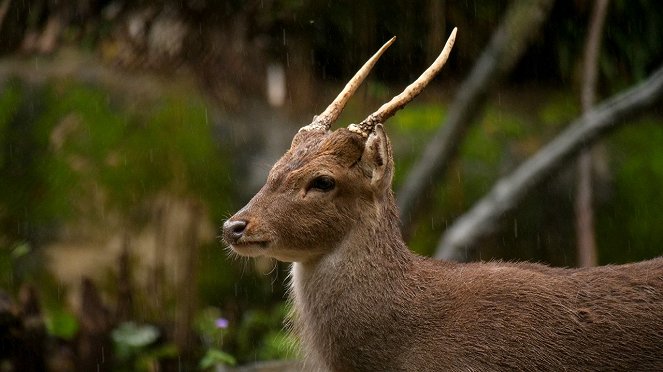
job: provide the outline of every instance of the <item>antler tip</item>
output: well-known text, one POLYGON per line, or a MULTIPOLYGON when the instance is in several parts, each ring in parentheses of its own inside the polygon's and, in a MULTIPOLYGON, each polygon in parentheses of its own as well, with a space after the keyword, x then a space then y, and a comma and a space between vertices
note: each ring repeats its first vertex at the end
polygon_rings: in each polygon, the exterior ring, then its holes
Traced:
POLYGON ((412 83, 401 93, 388 102, 384 104, 375 112, 368 117, 357 126, 351 127, 352 131, 362 134, 371 132, 377 123, 382 123, 394 114, 417 96, 436 75, 446 62, 455 41, 457 31, 457 27, 454 27, 441 53, 429 68, 424 71, 424 73, 412 83))
POLYGON ((361 83, 366 77, 383 52, 396 40, 395 36, 389 40, 364 64, 350 81, 346 85, 341 92, 331 104, 319 115, 315 117, 312 123, 300 129, 305 131, 316 130, 328 130, 333 123, 338 117, 349 99, 355 92, 361 83))

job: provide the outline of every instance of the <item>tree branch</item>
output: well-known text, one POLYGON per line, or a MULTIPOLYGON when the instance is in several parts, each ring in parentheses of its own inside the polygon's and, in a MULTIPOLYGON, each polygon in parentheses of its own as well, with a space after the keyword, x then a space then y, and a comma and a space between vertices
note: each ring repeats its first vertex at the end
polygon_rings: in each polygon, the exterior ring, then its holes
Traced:
MULTIPOLYGON (((578 158, 577 169, 577 180, 575 206, 578 266, 583 267, 596 266, 598 262, 595 236, 593 202, 593 192, 592 188, 593 182, 592 172, 594 160, 590 146, 582 151, 578 158)), ((581 91, 581 103, 583 112, 590 111, 596 100, 596 90, 598 71, 598 59, 600 48, 602 31, 607 12, 608 0, 596 0, 590 22, 583 60, 583 71, 581 91)))
POLYGON ((509 175, 499 180, 488 194, 475 204, 473 208, 458 219, 447 230, 439 242, 435 254, 436 258, 455 260, 462 260, 467 257, 470 249, 474 247, 479 239, 497 228, 501 215, 515 208, 530 190, 549 176, 567 160, 577 154, 579 150, 593 142, 631 117, 655 105, 663 96, 663 65, 645 81, 632 88, 605 101, 584 114, 573 122, 551 142, 509 175))
POLYGON ((401 220, 406 234, 411 224, 416 218, 415 214, 431 197, 431 190, 440 183, 450 161, 456 155, 458 147, 470 126, 479 116, 490 92, 505 75, 510 72, 545 20, 553 4, 552 0, 522 1, 513 1, 487 47, 460 88, 450 109, 445 122, 429 142, 419 159, 413 166, 404 184, 397 194, 401 220))

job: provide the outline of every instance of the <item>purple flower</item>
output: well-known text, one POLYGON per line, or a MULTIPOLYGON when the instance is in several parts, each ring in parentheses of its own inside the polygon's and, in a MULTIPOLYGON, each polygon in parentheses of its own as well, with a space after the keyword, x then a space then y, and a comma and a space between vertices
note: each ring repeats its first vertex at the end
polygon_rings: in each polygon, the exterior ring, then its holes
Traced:
POLYGON ((222 317, 215 319, 215 326, 218 328, 222 329, 226 329, 229 325, 229 321, 226 319, 222 317))

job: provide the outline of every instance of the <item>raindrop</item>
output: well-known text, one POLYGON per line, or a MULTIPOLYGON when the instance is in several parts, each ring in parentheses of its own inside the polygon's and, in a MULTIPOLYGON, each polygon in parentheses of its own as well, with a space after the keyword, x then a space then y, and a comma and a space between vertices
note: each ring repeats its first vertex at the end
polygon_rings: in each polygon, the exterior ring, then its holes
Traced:
POLYGON ((517 238, 518 238, 518 223, 517 219, 514 219, 514 237, 517 238))

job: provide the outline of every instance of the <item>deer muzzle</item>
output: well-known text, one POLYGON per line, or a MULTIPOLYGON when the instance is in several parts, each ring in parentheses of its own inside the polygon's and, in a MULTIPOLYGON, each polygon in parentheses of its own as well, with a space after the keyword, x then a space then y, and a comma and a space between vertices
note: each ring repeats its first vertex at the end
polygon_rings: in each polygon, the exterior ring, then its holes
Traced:
POLYGON ((225 221, 223 225, 223 240, 229 245, 234 245, 238 244, 243 236, 247 226, 247 222, 243 220, 230 220, 225 221))

